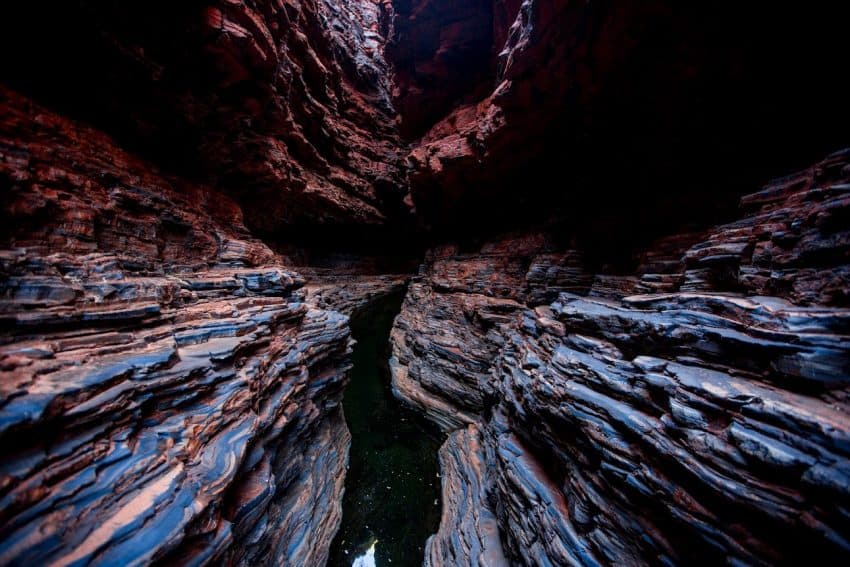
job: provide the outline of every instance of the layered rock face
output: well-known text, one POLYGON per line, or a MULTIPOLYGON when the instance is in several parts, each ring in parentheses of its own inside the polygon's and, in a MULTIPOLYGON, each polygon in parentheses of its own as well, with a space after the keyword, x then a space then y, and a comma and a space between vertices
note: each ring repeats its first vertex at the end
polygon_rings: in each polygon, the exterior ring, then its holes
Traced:
POLYGON ((840 152, 741 199, 741 187, 845 145, 850 120, 842 88, 844 21, 828 9, 712 3, 533 0, 207 0, 134 4, 80 0, 49 7, 24 2, 8 8, 0 113, 0 564, 240 564, 323 565, 338 527, 350 438, 340 406, 351 346, 347 316, 409 283, 406 275, 381 275, 381 266, 407 266, 426 240, 431 247, 393 328, 393 387, 399 397, 438 424, 448 436, 440 452, 444 506, 440 530, 427 543, 425 565, 519 565, 802 562, 816 549, 840 560, 850 555, 850 343, 850 151, 840 152), (305 257, 330 259, 296 271, 291 267, 305 257))
POLYGON ((322 564, 340 520, 340 505, 350 438, 339 407, 350 353, 347 316, 313 307, 302 289, 304 278, 282 266, 270 249, 246 233, 238 206, 217 191, 159 174, 156 167, 119 149, 108 136, 57 116, 4 89, 1 174, 6 187, 3 262, 0 430, 2 441, 0 559, 2 563, 98 564, 162 562, 169 564, 322 564))
POLYGON ((744 198, 739 220, 702 231, 668 236, 634 255, 639 267, 632 273, 594 272, 581 250, 560 250, 545 234, 514 234, 469 253, 450 246, 432 250, 408 294, 393 331, 393 380, 396 393, 452 434, 441 451, 446 506, 439 532, 428 542, 428 565, 516 564, 533 565, 737 562, 758 564, 801 561, 815 548, 834 558, 850 555, 847 507, 850 502, 850 428, 847 381, 850 371, 847 306, 850 192, 850 151, 844 151, 744 198))
POLYGON ((12 53, 0 92, 0 178, 3 188, 2 266, 0 435, 3 443, 0 483, 0 563, 103 564, 323 564, 340 519, 349 437, 340 406, 351 349, 346 315, 404 284, 404 277, 363 277, 344 283, 312 272, 311 297, 302 276, 284 266, 285 259, 255 237, 309 226, 388 225, 408 219, 409 211, 383 48, 391 9, 370 1, 199 2, 117 6, 102 1, 65 3, 44 14, 36 6, 20 5, 9 14, 15 28, 3 37, 4 53, 12 53))
POLYGON ((673 231, 681 220, 682 209, 715 223, 714 209, 733 211, 738 196, 796 162, 800 168, 847 143, 848 116, 834 79, 841 31, 831 27, 838 17, 825 6, 803 10, 763 4, 648 2, 577 2, 566 0, 493 0, 486 2, 452 2, 436 0, 395 0, 397 17, 390 55, 396 67, 395 99, 405 128, 415 134, 409 158, 411 189, 418 213, 434 230, 478 235, 543 220, 552 215, 567 218, 590 238, 630 241, 650 225, 673 231), (739 183, 729 184, 727 171, 735 171, 739 183))
POLYGON ((244 208, 249 229, 269 233, 304 224, 373 224, 406 221, 408 214, 395 119, 389 96, 389 74, 382 54, 388 22, 381 4, 369 0, 330 2, 322 0, 233 2, 212 0, 174 5, 170 1, 129 7, 98 0, 91 2, 67 2, 42 15, 34 4, 17 6, 9 16, 17 25, 4 40, 4 52, 19 54, 9 60, 5 79, 17 88, 96 125, 173 170, 215 185, 230 195, 244 208))
POLYGON ((403 124, 406 135, 419 135, 451 111, 458 101, 480 99, 489 89, 481 86, 489 77, 493 38, 492 11, 494 3, 490 0, 474 0, 467 2, 446 2, 439 0, 397 0, 392 3, 394 10, 394 23, 388 55, 393 61, 393 75, 395 87, 393 94, 397 109, 404 118, 403 124))

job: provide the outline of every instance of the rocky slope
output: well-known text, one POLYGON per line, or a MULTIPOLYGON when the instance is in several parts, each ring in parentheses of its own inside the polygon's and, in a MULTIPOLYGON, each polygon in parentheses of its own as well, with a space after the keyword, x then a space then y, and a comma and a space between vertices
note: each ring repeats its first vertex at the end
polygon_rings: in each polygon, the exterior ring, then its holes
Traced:
POLYGON ((696 233, 668 236, 636 255, 640 267, 633 273, 596 273, 584 263, 582 250, 560 250, 543 234, 514 234, 469 253, 450 246, 433 250, 411 287, 393 331, 393 379, 395 392, 451 434, 442 450, 444 513, 440 530, 428 544, 428 565, 500 564, 502 551, 513 564, 535 565, 736 562, 760 564, 802 560, 815 547, 835 558, 850 555, 847 509, 850 504, 850 405, 847 378, 850 374, 848 288, 850 151, 843 151, 742 199, 743 215, 736 221, 696 233))
MULTIPOLYGON (((303 277, 282 265, 279 257, 245 230, 238 205, 214 189, 160 173, 155 165, 119 149, 111 138, 91 128, 60 117, 7 89, 1 91, 0 177, 5 188, 0 315, 0 563, 103 564, 160 562, 170 564, 323 564, 338 524, 350 437, 339 407, 351 353, 347 316, 317 307, 322 297, 306 297, 303 277)), ((404 283, 397 278, 373 278, 336 294, 356 307, 372 296, 404 283)), ((333 296, 332 282, 322 290, 333 296)))

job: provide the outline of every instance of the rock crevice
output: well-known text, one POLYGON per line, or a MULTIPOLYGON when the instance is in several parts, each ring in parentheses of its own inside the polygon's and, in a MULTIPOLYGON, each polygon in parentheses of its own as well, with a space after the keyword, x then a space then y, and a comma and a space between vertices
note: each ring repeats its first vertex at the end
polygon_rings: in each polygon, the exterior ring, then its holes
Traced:
POLYGON ((7 9, 0 114, 0 565, 253 564, 322 565, 338 528, 350 439, 340 404, 351 361, 348 317, 388 293, 408 288, 391 335, 393 392, 440 427, 448 436, 440 452, 444 509, 439 530, 427 542, 426 565, 776 564, 806 561, 814 548, 841 560, 850 554, 850 355, 850 150, 845 150, 850 121, 842 86, 844 20, 827 7, 716 3, 537 0, 207 0, 135 4, 71 0, 49 8, 25 1, 7 9), (800 170, 750 193, 776 172, 800 170))
POLYGON ((0 172, 9 189, 4 194, 9 248, 0 251, 3 268, 0 349, 0 563, 101 564, 127 563, 323 565, 341 518, 341 502, 350 437, 339 406, 349 365, 350 341, 347 315, 318 306, 329 305, 347 312, 403 284, 403 278, 371 278, 350 289, 327 283, 323 294, 307 295, 303 276, 283 265, 281 258, 246 230, 238 204, 216 190, 161 173, 156 166, 117 147, 111 137, 57 115, 4 88, 0 172))

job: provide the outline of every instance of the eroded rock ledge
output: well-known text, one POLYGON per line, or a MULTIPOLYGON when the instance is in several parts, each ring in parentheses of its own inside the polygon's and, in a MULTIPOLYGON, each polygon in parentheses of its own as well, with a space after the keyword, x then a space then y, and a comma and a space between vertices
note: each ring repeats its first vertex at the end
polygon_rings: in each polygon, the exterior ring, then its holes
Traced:
MULTIPOLYGON (((109 136, 58 116, 4 88, 0 136, 0 172, 4 185, 5 220, 0 309, 0 554, 1 564, 203 564, 208 563, 322 565, 340 521, 342 493, 350 438, 340 407, 350 351, 348 317, 322 308, 304 291, 305 278, 281 264, 281 258, 247 233, 237 204, 216 190, 163 174, 152 164, 118 148, 109 136)), ((397 278, 374 278, 339 294, 352 306, 399 283, 397 278)), ((324 285, 325 294, 333 295, 333 283, 324 285)))
POLYGON ((501 550, 512 564, 534 565, 738 562, 759 564, 801 560, 815 548, 834 558, 850 556, 850 532, 846 516, 850 497, 850 404, 847 378, 850 374, 850 312, 847 308, 850 192, 850 151, 843 151, 742 199, 740 220, 696 233, 668 236, 636 256, 640 266, 635 273, 595 273, 584 265, 582 250, 557 250, 543 234, 513 235, 466 254, 451 246, 432 250, 419 276, 414 280, 393 330, 393 380, 396 393, 451 434, 441 452, 445 509, 439 532, 428 542, 428 565, 498 564, 501 550))

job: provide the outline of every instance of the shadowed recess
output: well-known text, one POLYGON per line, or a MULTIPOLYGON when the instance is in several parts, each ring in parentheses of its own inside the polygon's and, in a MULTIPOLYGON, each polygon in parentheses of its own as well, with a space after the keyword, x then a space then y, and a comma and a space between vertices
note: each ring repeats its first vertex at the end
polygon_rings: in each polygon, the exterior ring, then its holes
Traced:
POLYGON ((435 432, 422 421, 420 416, 402 405, 392 394, 387 363, 389 355, 389 333, 395 316, 400 309, 402 294, 396 293, 375 303, 352 320, 352 333, 357 342, 353 355, 353 367, 343 401, 344 412, 352 437, 349 468, 346 479, 342 524, 332 547, 329 566, 349 566, 375 542, 376 565, 415 565, 421 562, 427 538, 436 531, 439 520, 439 470, 437 462, 438 438, 435 432))

